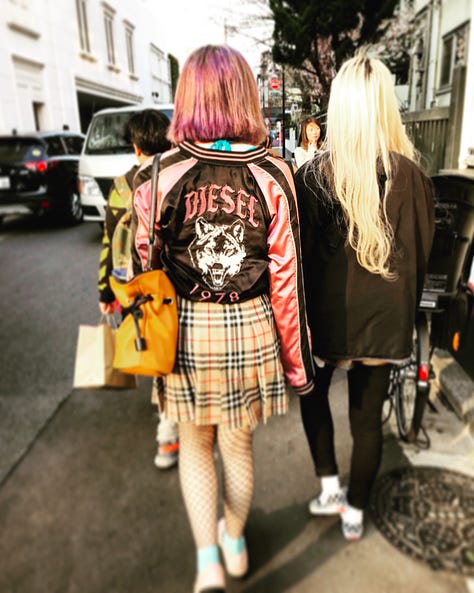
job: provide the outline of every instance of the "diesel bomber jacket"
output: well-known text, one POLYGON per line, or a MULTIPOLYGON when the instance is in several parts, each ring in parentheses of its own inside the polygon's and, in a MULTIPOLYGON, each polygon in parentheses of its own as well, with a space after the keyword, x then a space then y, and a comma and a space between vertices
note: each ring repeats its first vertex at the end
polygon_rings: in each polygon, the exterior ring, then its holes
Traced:
MULTIPOLYGON (((179 295, 187 299, 223 303, 231 303, 250 299, 265 293, 269 294, 281 343, 282 361, 288 381, 294 387, 311 387, 313 368, 305 307, 299 233, 299 224, 292 173, 283 159, 273 157, 262 147, 242 152, 223 152, 184 142, 161 156, 158 189, 156 224, 162 264, 173 282, 179 295)), ((135 179, 134 209, 137 217, 135 247, 144 268, 147 255, 148 227, 150 200, 150 161, 145 162, 135 179)))

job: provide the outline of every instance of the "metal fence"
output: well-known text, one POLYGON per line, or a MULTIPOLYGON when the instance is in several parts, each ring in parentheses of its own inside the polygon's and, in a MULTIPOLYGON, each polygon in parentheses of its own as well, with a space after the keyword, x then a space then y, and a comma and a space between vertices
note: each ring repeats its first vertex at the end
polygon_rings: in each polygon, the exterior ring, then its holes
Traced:
POLYGON ((403 120, 408 134, 421 156, 421 163, 427 174, 431 175, 436 173, 446 166, 446 149, 448 141, 448 130, 450 107, 438 107, 432 109, 407 113, 403 115, 403 120))

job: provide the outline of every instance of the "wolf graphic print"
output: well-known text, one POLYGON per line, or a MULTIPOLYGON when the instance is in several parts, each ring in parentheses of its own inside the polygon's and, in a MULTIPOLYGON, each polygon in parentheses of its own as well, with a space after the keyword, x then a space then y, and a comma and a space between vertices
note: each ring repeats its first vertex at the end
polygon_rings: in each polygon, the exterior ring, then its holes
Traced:
POLYGON ((240 271, 241 265, 246 255, 244 247, 244 224, 240 219, 229 225, 212 223, 200 216, 195 223, 196 236, 189 246, 188 250, 194 267, 199 268, 202 274, 204 282, 213 290, 220 290, 227 285, 230 279, 240 271))

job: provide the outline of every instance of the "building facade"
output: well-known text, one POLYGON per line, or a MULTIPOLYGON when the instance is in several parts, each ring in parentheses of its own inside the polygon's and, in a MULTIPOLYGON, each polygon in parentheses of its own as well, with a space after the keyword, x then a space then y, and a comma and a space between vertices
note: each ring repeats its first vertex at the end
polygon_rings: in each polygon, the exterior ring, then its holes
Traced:
POLYGON ((426 151, 433 145, 433 150, 442 150, 432 171, 445 168, 458 168, 463 169, 474 164, 471 154, 474 152, 474 38, 472 27, 474 20, 474 0, 414 0, 415 27, 409 83, 408 114, 407 121, 419 130, 420 139, 423 143, 426 151), (427 131, 426 138, 421 138, 423 131, 427 131), (445 141, 440 141, 444 129, 445 141), (431 133, 432 139, 427 138, 431 133))
POLYGON ((15 130, 19 133, 40 130, 60 129, 67 125, 71 130, 85 132, 93 113, 100 108, 133 104, 147 104, 172 102, 172 94, 169 59, 165 48, 161 47, 159 22, 155 0, 60 0, 3 0, 0 19, 0 133, 8 134, 15 130))

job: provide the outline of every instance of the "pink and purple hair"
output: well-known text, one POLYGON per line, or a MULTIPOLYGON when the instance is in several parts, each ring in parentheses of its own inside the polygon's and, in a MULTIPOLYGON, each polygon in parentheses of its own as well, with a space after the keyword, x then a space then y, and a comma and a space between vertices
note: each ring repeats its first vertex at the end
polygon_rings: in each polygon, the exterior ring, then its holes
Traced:
POLYGON ((193 142, 198 141, 204 142, 224 139, 244 142, 258 146, 265 141, 266 131, 260 106, 258 90, 254 76, 248 63, 238 51, 226 45, 218 46, 208 45, 195 50, 186 60, 178 82, 175 98, 175 109, 167 139, 176 144, 186 140, 193 142))

